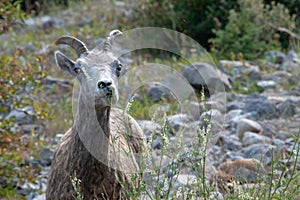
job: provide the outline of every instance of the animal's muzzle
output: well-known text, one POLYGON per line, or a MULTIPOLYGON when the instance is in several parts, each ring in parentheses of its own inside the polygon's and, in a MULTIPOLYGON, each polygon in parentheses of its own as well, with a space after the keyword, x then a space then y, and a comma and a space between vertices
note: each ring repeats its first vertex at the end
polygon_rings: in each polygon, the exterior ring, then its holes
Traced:
POLYGON ((103 81, 99 81, 98 84, 98 88, 104 92, 106 97, 108 98, 112 98, 113 94, 113 90, 112 81, 108 80, 101 80, 103 81))

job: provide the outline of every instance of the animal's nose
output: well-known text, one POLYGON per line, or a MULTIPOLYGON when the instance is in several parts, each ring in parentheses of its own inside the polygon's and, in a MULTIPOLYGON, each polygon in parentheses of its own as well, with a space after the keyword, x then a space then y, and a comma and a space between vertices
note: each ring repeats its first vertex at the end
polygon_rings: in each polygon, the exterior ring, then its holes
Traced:
POLYGON ((103 81, 99 81, 98 84, 98 88, 101 89, 109 87, 111 84, 112 86, 112 81, 108 80, 101 80, 103 81))

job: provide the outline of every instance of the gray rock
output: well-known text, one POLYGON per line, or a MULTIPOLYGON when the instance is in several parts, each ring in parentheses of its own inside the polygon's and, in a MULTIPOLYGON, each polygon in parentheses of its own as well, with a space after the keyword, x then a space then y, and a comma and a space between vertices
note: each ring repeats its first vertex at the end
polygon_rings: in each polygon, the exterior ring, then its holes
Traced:
POLYGON ((192 116, 194 120, 198 120, 203 111, 203 106, 197 102, 189 102, 187 103, 182 106, 183 112, 187 114, 187 115, 191 115, 192 116))
POLYGON ((251 145, 242 149, 243 154, 244 158, 254 158, 261 161, 262 162, 266 164, 267 164, 271 161, 272 155, 272 150, 276 150, 276 146, 268 144, 255 144, 251 145))
POLYGON ((43 125, 31 124, 27 124, 25 125, 21 125, 20 128, 22 132, 22 133, 27 134, 35 133, 33 134, 37 135, 40 135, 42 132, 44 128, 44 126, 43 125))
POLYGON ((169 100, 174 99, 173 95, 171 93, 167 88, 161 85, 155 84, 149 84, 145 85, 145 90, 149 93, 147 94, 149 99, 155 102, 156 102, 166 99, 164 100, 169 100))
POLYGON ((248 146, 253 144, 264 143, 270 143, 271 141, 271 139, 265 136, 252 132, 251 132, 248 131, 243 134, 242 142, 243 146, 248 146))
POLYGON ((296 114, 296 105, 292 100, 288 99, 287 100, 279 104, 277 107, 279 111, 281 117, 291 117, 296 114))
POLYGON ((236 118, 236 119, 241 116, 242 112, 242 110, 240 109, 235 109, 237 110, 232 110, 228 112, 225 116, 225 123, 227 124, 231 124, 232 120, 236 118))
POLYGON ((274 137, 281 140, 285 140, 291 136, 291 134, 292 133, 288 132, 282 130, 278 130, 278 132, 275 132, 274 137))
POLYGON ((215 191, 211 191, 213 192, 209 192, 209 199, 220 200, 224 200, 223 194, 221 192, 215 191))
POLYGON ((43 148, 40 153, 39 160, 42 166, 50 166, 52 161, 52 157, 54 153, 55 152, 51 149, 47 148, 43 148))
POLYGON ((244 102, 234 101, 234 100, 232 101, 227 103, 226 108, 227 112, 231 111, 232 110, 240 110, 244 109, 245 105, 245 104, 244 102))
POLYGON ((26 158, 25 162, 25 166, 26 165, 33 169, 41 169, 42 167, 39 162, 40 161, 32 159, 28 160, 26 158))
POLYGON ((24 20, 25 24, 29 26, 33 26, 44 29, 57 28, 64 28, 65 24, 63 20, 55 17, 45 16, 41 16, 43 17, 28 18, 24 20))
POLYGON ((252 65, 247 62, 241 63, 243 62, 237 61, 227 61, 221 60, 220 62, 221 66, 226 66, 227 69, 229 69, 231 77, 234 81, 238 81, 243 82, 248 81, 261 80, 262 77, 261 76, 260 71, 258 66, 256 66, 252 65))
POLYGON ((272 143, 272 145, 274 145, 278 148, 280 149, 284 147, 285 143, 283 140, 278 139, 274 139, 272 143))
POLYGON ((223 160, 229 160, 234 161, 242 159, 244 159, 241 153, 239 152, 241 151, 235 151, 237 152, 233 151, 228 151, 225 156, 225 159, 223 160))
POLYGON ((276 82, 278 84, 280 84, 288 82, 288 81, 292 76, 292 74, 288 72, 284 71, 275 71, 274 73, 265 75, 264 78, 268 80, 272 80, 276 82))
POLYGON ((208 122, 206 121, 212 122, 212 121, 216 122, 220 124, 223 124, 224 122, 224 118, 220 111, 215 109, 213 109, 202 113, 200 117, 200 122, 208 122))
POLYGON ((193 126, 195 127, 191 127, 189 126, 191 122, 193 122, 192 118, 186 114, 179 114, 175 115, 167 117, 166 122, 166 127, 168 130, 168 132, 174 135, 183 131, 185 132, 190 130, 191 128, 194 129, 197 127, 193 126))
POLYGON ((277 85, 275 81, 271 80, 260 80, 262 81, 257 81, 257 86, 264 90, 268 89, 272 89, 276 88, 276 84, 277 85))
POLYGON ((285 56, 285 54, 280 51, 276 51, 273 50, 265 52, 265 56, 268 62, 274 63, 277 64, 282 64, 284 60, 285 56))
POLYGON ((181 72, 182 74, 187 80, 197 91, 200 94, 203 89, 205 90, 205 94, 212 94, 218 92, 223 92, 225 88, 231 89, 231 85, 229 82, 229 77, 223 73, 217 68, 209 64, 205 63, 195 63, 191 65, 182 69, 181 72))
POLYGON ((31 43, 27 43, 23 48, 25 51, 29 51, 34 52, 37 50, 35 46, 30 42, 31 43))
POLYGON ((151 146, 153 149, 161 149, 163 145, 162 140, 160 138, 156 138, 158 139, 153 140, 151 146))
POLYGON ((289 51, 287 55, 286 55, 282 64, 280 67, 281 70, 288 71, 292 72, 298 69, 300 64, 300 57, 295 51, 291 50, 292 51, 289 51))
POLYGON ((8 185, 8 180, 4 177, 0 177, 0 185, 2 188, 6 188, 8 185))
POLYGON ((57 133, 59 134, 56 134, 54 138, 52 140, 53 143, 57 144, 64 136, 64 134, 57 133))
POLYGON ((42 194, 32 193, 28 196, 27 200, 46 200, 46 198, 45 194, 42 194))
POLYGON ((144 133, 147 138, 151 136, 158 135, 160 135, 162 130, 161 124, 160 126, 159 124, 152 121, 144 120, 138 120, 138 124, 139 124, 144 133))
POLYGON ((28 146, 32 139, 31 135, 27 134, 23 134, 25 135, 21 135, 19 138, 20 142, 22 146, 28 146))
POLYGON ((208 110, 217 110, 221 112, 221 113, 225 113, 226 111, 226 106, 221 102, 219 101, 209 100, 204 103, 201 103, 201 107, 202 105, 203 109, 208 110))
POLYGON ((197 184, 197 177, 195 175, 187 174, 179 174, 177 178, 177 183, 178 181, 179 185, 184 186, 192 186, 197 184))
POLYGON ((262 126, 258 123, 252 120, 244 118, 241 118, 237 123, 237 134, 241 140, 243 137, 245 132, 263 133, 263 129, 262 126))
MULTIPOLYGON (((199 124, 200 129, 203 129, 204 127, 204 130, 209 131, 210 137, 212 137, 215 135, 222 130, 223 130, 224 120, 224 118, 220 111, 216 110, 217 109, 212 109, 201 114, 199 124), (208 129, 208 128, 210 124, 210 129, 208 129)), ((214 138, 210 138, 212 139, 214 138)))
POLYGON ((225 149, 230 151, 234 151, 238 150, 242 148, 242 144, 239 140, 239 138, 238 138, 234 135, 220 136, 219 134, 219 139, 220 145, 222 145, 225 149))
POLYGON ((11 118, 16 122, 24 124, 28 124, 33 122, 35 118, 34 111, 33 107, 29 106, 26 106, 26 107, 15 110, 13 110, 4 118, 9 119, 11 118))
POLYGON ((252 94, 248 96, 248 98, 244 101, 245 105, 245 108, 244 106, 243 112, 246 113, 256 112, 258 115, 259 119, 270 119, 277 118, 278 116, 278 110, 275 104, 267 99, 265 96, 257 94, 252 94))

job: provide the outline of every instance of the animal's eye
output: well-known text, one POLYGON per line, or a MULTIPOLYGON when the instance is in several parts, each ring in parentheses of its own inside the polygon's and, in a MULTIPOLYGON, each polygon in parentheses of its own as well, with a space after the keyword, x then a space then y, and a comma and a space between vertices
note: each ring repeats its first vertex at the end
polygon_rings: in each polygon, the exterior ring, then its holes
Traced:
POLYGON ((121 71, 123 65, 120 63, 119 62, 116 69, 119 71, 121 71))
POLYGON ((80 73, 81 72, 82 62, 80 61, 78 61, 75 65, 74 69, 73 69, 76 74, 80 73))
POLYGON ((74 71, 76 74, 80 73, 81 70, 80 67, 76 66, 74 69, 74 71))

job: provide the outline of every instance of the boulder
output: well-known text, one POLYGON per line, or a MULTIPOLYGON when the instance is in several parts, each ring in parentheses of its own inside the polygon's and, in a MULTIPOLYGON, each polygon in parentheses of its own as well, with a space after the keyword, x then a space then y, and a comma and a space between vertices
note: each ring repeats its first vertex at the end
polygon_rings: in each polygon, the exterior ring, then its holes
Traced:
POLYGON ((182 74, 186 79, 194 88, 197 92, 197 93, 201 94, 201 91, 204 89, 206 95, 212 94, 218 92, 223 92, 225 88, 230 89, 231 89, 231 85, 229 81, 229 77, 214 66, 211 65, 207 63, 195 63, 191 65, 182 69, 181 72, 182 74))
POLYGON ((179 174, 177 177, 177 183, 178 181, 179 185, 184 186, 192 186, 197 184, 197 177, 195 175, 187 174, 179 174))
POLYGON ((262 79, 259 68, 258 66, 251 65, 251 64, 247 62, 233 61, 221 60, 220 63, 221 67, 227 69, 230 75, 231 79, 233 79, 233 81, 237 81, 244 82, 249 81, 251 82, 256 80, 260 80, 262 79))
POLYGON ((144 133, 147 138, 148 138, 154 135, 160 135, 160 134, 162 130, 162 129, 161 125, 152 121, 144 120, 139 120, 137 121, 144 133))
POLYGON ((272 89, 276 88, 276 84, 277 85, 275 81, 271 80, 260 80, 262 81, 257 81, 257 86, 262 89, 264 90, 268 89, 272 89))
POLYGON ((15 122, 23 124, 27 124, 32 123, 35 119, 34 111, 33 107, 29 106, 26 106, 26 107, 15 110, 10 111, 10 112, 6 117, 6 119, 10 119, 10 118, 14 120, 15 122))
POLYGON ((274 150, 276 150, 276 146, 269 144, 255 144, 251 145, 242 149, 244 159, 245 158, 253 158, 261 161, 265 164, 267 164, 270 162, 273 155, 272 152, 274 150))
POLYGON ((300 65, 300 57, 295 51, 291 50, 292 51, 289 51, 285 57, 281 66, 280 67, 281 70, 292 72, 298 69, 300 65))
POLYGON ((275 104, 269 100, 268 99, 266 96, 258 94, 251 94, 244 100, 245 106, 243 110, 244 113, 249 113, 253 112, 257 113, 259 119, 270 119, 277 118, 278 116, 278 110, 275 104))
POLYGON ((285 56, 285 54, 280 51, 276 51, 273 50, 265 52, 265 56, 268 62, 274 63, 277 64, 282 64, 284 60, 285 56))
POLYGON ((43 17, 39 17, 29 18, 25 19, 25 24, 29 26, 33 26, 44 29, 57 28, 63 28, 65 27, 65 23, 64 20, 55 17, 45 16, 41 16, 43 17))
POLYGON ((291 99, 287 99, 286 101, 279 103, 277 107, 279 111, 281 117, 291 117, 296 114, 296 107, 297 107, 295 103, 291 99))
POLYGON ((243 134, 242 142, 243 146, 248 146, 253 144, 264 143, 271 143, 271 139, 268 137, 252 132, 251 132, 248 131, 243 134))
POLYGON ((192 130, 196 131, 197 126, 190 126, 191 124, 194 120, 192 120, 191 116, 189 116, 186 114, 177 114, 175 115, 174 115, 167 117, 166 122, 166 128, 169 130, 167 130, 170 134, 175 135, 178 133, 180 133, 192 130))
POLYGON ((249 119, 243 118, 238 121, 237 122, 237 134, 241 140, 244 136, 245 131, 246 132, 261 133, 263 132, 263 129, 261 125, 257 122, 249 119))

